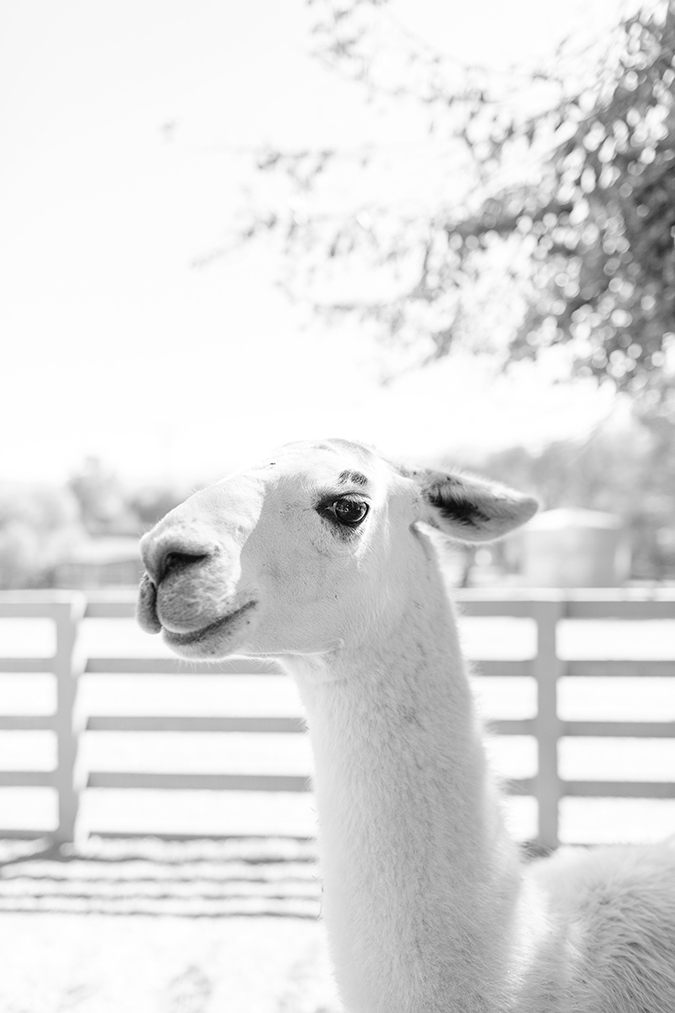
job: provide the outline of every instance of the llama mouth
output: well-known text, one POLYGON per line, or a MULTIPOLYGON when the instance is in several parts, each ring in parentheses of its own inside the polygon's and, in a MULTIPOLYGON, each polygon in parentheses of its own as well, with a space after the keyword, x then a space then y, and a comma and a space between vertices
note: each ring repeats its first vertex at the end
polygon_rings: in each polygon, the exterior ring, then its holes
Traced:
POLYGON ((208 639, 215 634, 222 632, 244 615, 249 610, 256 606, 257 602, 253 600, 248 602, 233 612, 199 629, 185 633, 175 632, 163 627, 164 638, 169 645, 178 647, 198 644, 208 639))

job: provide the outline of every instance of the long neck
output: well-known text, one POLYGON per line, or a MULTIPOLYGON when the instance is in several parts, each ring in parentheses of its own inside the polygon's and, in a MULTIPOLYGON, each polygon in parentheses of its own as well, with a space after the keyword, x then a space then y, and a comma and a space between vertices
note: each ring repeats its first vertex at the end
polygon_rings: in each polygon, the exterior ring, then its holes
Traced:
POLYGON ((396 616, 396 622, 373 631, 373 640, 352 651, 342 651, 313 670, 311 664, 290 661, 305 703, 315 758, 315 775, 324 881, 324 909, 340 989, 349 1013, 474 1013, 504 1009, 504 940, 515 899, 520 869, 502 828, 498 799, 487 772, 484 751, 458 643, 454 618, 440 574, 433 570, 424 575, 429 587, 396 616))

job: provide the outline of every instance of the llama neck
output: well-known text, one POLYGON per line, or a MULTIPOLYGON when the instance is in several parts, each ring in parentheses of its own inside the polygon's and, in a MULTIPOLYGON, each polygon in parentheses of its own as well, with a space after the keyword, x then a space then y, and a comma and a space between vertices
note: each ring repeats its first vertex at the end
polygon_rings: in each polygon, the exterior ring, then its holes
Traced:
POLYGON ((501 971, 503 939, 514 904, 519 872, 514 852, 503 831, 495 790, 487 773, 484 749, 458 644, 453 611, 439 575, 432 575, 434 593, 414 602, 372 643, 339 655, 313 672, 306 662, 291 662, 306 706, 315 759, 315 776, 323 870, 325 915, 340 988, 349 1013, 470 1013, 505 1009, 501 971))

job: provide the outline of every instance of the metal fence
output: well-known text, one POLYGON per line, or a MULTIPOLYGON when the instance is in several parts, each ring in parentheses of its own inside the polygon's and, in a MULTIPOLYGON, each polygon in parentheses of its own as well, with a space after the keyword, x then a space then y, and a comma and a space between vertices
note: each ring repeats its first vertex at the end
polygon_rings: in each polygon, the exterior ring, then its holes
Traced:
MULTIPOLYGON (((191 674, 203 672, 213 676, 270 673, 271 667, 238 658, 216 666, 188 663, 165 657, 84 656, 77 641, 82 619, 128 619, 134 616, 134 596, 123 592, 88 596, 75 592, 8 592, 0 594, 0 618, 52 619, 56 630, 56 650, 51 657, 5 657, 0 639, 0 673, 53 672, 56 678, 57 704, 54 715, 0 714, 0 731, 52 730, 57 738, 58 762, 54 771, 0 770, 0 787, 52 787, 58 794, 58 824, 53 837, 62 842, 74 840, 82 792, 87 788, 308 792, 311 788, 307 777, 284 774, 145 772, 85 770, 80 760, 80 745, 84 731, 149 732, 217 732, 298 733, 303 727, 301 716, 214 716, 92 715, 84 712, 79 693, 79 677, 84 674, 191 674)), ((675 679, 675 641, 672 660, 561 660, 557 646, 557 631, 560 620, 675 620, 675 594, 674 590, 632 591, 603 589, 595 591, 476 591, 460 593, 462 614, 471 617, 504 617, 533 620, 536 625, 536 652, 529 660, 478 660, 479 672, 486 676, 531 676, 537 683, 537 710, 534 718, 495 721, 492 726, 498 734, 535 736, 538 760, 536 776, 512 780, 507 787, 514 793, 535 795, 539 811, 538 842, 550 848, 558 843, 560 800, 567 797, 675 799, 675 777, 662 781, 562 780, 559 773, 558 744, 563 736, 675 738, 675 720, 626 721, 562 721, 558 715, 557 690, 560 677, 646 676, 675 679)), ((30 836, 22 830, 6 831, 0 825, 0 836, 30 836)))

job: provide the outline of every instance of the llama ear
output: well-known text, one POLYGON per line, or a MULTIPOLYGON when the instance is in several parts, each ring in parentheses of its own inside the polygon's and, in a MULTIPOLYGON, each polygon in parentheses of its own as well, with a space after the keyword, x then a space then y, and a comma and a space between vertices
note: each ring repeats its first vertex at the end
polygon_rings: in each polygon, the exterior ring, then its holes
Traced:
POLYGON ((528 521, 538 509, 538 503, 534 498, 523 495, 497 483, 467 475, 432 471, 422 471, 411 474, 421 488, 423 507, 421 520, 434 526, 457 540, 468 542, 478 542, 494 540, 508 533, 528 521))

